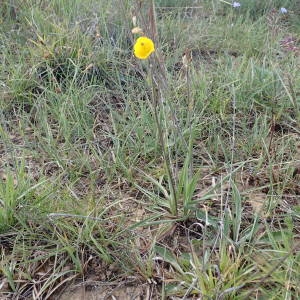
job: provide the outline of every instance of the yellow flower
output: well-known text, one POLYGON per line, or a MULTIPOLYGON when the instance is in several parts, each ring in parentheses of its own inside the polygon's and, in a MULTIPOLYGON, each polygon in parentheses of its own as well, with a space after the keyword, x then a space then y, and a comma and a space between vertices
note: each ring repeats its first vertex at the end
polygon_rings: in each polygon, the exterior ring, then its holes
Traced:
POLYGON ((149 57, 150 54, 155 51, 155 49, 154 44, 152 40, 144 36, 142 36, 137 39, 134 46, 134 54, 137 58, 141 59, 145 59, 149 57))

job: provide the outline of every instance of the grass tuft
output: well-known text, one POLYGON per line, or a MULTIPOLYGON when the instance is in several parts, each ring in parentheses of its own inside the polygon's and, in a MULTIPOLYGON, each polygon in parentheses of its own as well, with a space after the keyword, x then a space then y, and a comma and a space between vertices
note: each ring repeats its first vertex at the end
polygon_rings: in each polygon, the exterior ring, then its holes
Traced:
POLYGON ((96 289, 96 294, 124 299, 132 292, 137 293, 141 299, 300 299, 299 279, 300 267, 299 223, 300 215, 300 141, 299 4, 297 0, 240 1, 241 7, 235 8, 227 1, 189 1, 159 0, 153 2, 128 0, 92 1, 27 1, 3 1, 0 9, 0 298, 27 299, 73 298, 65 290, 74 290, 80 282, 88 298, 92 298, 90 286, 102 285, 96 289), (131 52, 136 37, 130 30, 138 26, 154 40, 156 50, 146 61, 138 61, 131 52), (282 14, 281 7, 288 11, 282 14))

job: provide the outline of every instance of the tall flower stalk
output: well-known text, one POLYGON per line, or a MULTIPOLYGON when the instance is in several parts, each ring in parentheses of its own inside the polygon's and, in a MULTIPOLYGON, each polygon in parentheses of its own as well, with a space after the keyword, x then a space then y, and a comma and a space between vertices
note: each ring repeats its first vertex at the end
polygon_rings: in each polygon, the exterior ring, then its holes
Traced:
POLYGON ((157 39, 157 34, 155 12, 155 5, 153 0, 152 0, 149 11, 149 16, 150 34, 152 39, 144 35, 138 38, 135 43, 133 48, 136 58, 144 60, 149 59, 148 70, 148 75, 150 79, 151 93, 151 101, 155 122, 157 126, 159 142, 162 149, 162 154, 164 162, 164 165, 168 180, 170 194, 168 199, 170 212, 173 216, 178 216, 178 205, 175 180, 172 170, 172 161, 167 140, 167 127, 164 123, 167 118, 164 103, 166 102, 164 92, 166 89, 166 80, 161 62, 159 61, 159 57, 155 51, 155 42, 157 39))
POLYGON ((187 141, 184 137, 177 118, 176 111, 170 101, 168 82, 166 72, 162 58, 155 46, 158 42, 155 13, 154 1, 151 0, 148 17, 148 22, 143 22, 143 26, 148 29, 147 36, 143 32, 140 27, 135 27, 132 31, 143 35, 137 39, 133 48, 135 57, 144 60, 148 59, 148 75, 151 92, 151 104, 155 121, 157 128, 159 143, 162 149, 162 155, 164 162, 164 167, 167 179, 168 189, 163 186, 162 183, 147 175, 148 179, 157 186, 164 195, 167 203, 162 203, 163 206, 167 206, 172 216, 179 217, 179 212, 183 207, 183 217, 187 217, 193 207, 193 197, 199 177, 199 173, 194 174, 193 163, 193 119, 194 103, 190 88, 190 64, 192 59, 191 52, 187 49, 183 58, 183 62, 186 78, 188 107, 187 114, 187 125, 189 129, 189 140, 187 141), (181 168, 178 167, 177 152, 175 158, 168 141, 170 120, 176 130, 174 133, 176 141, 180 137, 187 151, 181 168), (180 199, 182 206, 178 207, 180 199))

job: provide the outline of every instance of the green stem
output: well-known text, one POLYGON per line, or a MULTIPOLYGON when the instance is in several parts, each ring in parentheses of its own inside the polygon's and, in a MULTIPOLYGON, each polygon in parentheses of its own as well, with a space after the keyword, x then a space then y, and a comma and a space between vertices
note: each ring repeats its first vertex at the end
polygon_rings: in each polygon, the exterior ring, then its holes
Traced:
POLYGON ((191 179, 193 175, 193 157, 192 153, 193 147, 193 140, 192 121, 192 113, 194 110, 194 102, 191 96, 190 87, 190 82, 189 65, 187 65, 186 68, 186 75, 187 89, 188 109, 188 113, 187 120, 189 128, 189 134, 188 153, 189 158, 190 156, 189 169, 189 173, 191 179))
POLYGON ((171 169, 171 160, 167 153, 166 148, 168 147, 165 140, 163 131, 159 116, 159 100, 155 86, 154 76, 153 73, 152 66, 150 63, 150 72, 152 96, 152 105, 153 103, 155 121, 157 125, 158 128, 159 142, 162 148, 163 159, 164 159, 166 169, 171 192, 171 197, 170 201, 171 201, 170 207, 171 213, 175 215, 176 217, 178 214, 178 205, 176 193, 175 188, 175 184, 171 169))

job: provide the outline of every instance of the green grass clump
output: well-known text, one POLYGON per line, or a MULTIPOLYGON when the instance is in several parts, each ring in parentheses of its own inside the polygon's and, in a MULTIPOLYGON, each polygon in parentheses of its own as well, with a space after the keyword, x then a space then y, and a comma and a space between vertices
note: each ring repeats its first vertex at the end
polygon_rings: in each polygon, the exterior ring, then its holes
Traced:
POLYGON ((241 7, 235 8, 223 1, 155 1, 155 19, 151 12, 150 1, 96 1, 92 0, 76 1, 15 1, 3 1, 0 11, 0 296, 21 299, 40 299, 59 298, 67 286, 75 286, 79 281, 108 283, 111 287, 120 287, 130 277, 133 285, 144 287, 158 299, 188 298, 219 299, 298 299, 300 295, 299 284, 300 263, 299 246, 300 190, 299 186, 300 154, 299 134, 300 130, 299 16, 298 1, 241 1, 241 7), (132 55, 132 49, 136 36, 130 32, 135 25, 141 27, 147 36, 157 28, 156 51, 148 60, 140 61, 132 55), (286 14, 280 12, 281 7, 288 9, 286 14))

